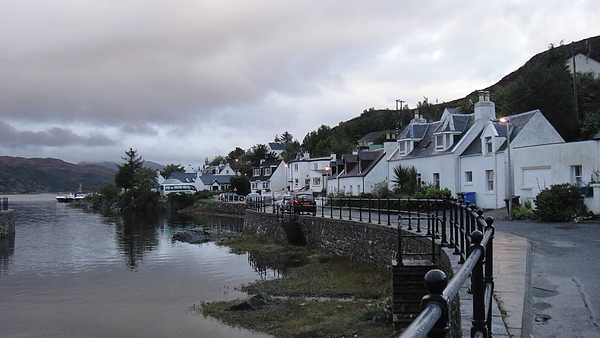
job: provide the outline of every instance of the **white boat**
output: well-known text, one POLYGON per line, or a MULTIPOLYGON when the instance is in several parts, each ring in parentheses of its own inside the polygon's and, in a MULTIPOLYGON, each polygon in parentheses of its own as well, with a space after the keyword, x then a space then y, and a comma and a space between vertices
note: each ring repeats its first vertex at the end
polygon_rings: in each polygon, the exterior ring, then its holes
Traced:
POLYGON ((55 197, 58 202, 66 203, 75 200, 75 195, 74 195, 71 193, 67 195, 61 193, 55 197))

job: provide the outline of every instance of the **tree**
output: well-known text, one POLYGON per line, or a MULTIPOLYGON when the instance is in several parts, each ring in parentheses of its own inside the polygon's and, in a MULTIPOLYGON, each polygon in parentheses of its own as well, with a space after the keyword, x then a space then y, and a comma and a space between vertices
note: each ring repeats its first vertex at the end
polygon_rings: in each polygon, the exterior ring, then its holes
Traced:
POLYGON ((273 152, 269 151, 266 145, 262 144, 258 144, 253 146, 249 152, 249 159, 252 165, 256 166, 260 165, 261 160, 277 160, 277 155, 273 152))
MULTIPOLYGON (((293 136, 287 131, 285 131, 282 135, 278 137, 279 141, 278 143, 285 144, 287 144, 293 142, 293 136)), ((277 140, 277 137, 276 138, 277 140)))
POLYGON ((292 141, 294 142, 287 143, 281 155, 284 162, 288 163, 297 159, 301 152, 301 147, 299 142, 297 141, 292 141))
POLYGON ((400 165, 393 168, 394 173, 394 177, 392 181, 395 185, 395 189, 401 194, 409 195, 415 192, 418 185, 417 178, 417 172, 415 167, 404 167, 400 165))
POLYGON ((137 151, 131 148, 125 152, 125 156, 121 158, 126 162, 118 166, 118 169, 115 175, 115 183, 117 187, 125 189, 129 189, 132 187, 134 180, 134 175, 143 167, 144 161, 141 156, 138 156, 137 151))
POLYGON ((185 171, 185 168, 180 164, 174 165, 176 164, 170 164, 166 166, 165 166, 161 172, 160 173, 163 178, 167 179, 174 173, 181 173, 185 171))
POLYGON ((243 195, 244 196, 250 193, 251 191, 250 186, 250 182, 247 176, 243 175, 235 175, 230 177, 230 182, 231 190, 235 192, 239 195, 243 195))

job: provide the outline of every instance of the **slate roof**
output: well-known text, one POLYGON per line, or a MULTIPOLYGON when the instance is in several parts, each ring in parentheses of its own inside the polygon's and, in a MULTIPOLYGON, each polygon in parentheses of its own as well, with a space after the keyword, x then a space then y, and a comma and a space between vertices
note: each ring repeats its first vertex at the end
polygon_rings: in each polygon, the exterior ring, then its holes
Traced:
POLYGON ((204 173, 200 178, 202 182, 203 182, 205 186, 209 186, 213 184, 215 182, 219 183, 221 185, 225 184, 229 184, 230 179, 230 175, 217 175, 209 173, 204 173))
POLYGON ((341 178, 347 177, 366 176, 373 168, 385 155, 383 149, 372 151, 362 151, 357 154, 345 155, 344 158, 345 168, 348 170, 339 176, 341 178))
POLYGON ((172 173, 169 178, 170 179, 175 179, 180 181, 180 183, 192 183, 196 181, 197 175, 196 173, 182 173, 178 172, 176 173, 172 173))

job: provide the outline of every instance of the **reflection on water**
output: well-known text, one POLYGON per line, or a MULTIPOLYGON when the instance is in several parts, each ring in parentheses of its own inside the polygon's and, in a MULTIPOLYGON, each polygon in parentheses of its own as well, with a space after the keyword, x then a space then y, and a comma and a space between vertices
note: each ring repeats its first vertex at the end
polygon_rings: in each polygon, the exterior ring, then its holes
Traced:
POLYGON ((0 337, 96 337, 117 336, 140 337, 190 336, 201 337, 266 337, 264 335, 226 326, 213 319, 198 316, 187 310, 192 306, 208 301, 246 298, 246 294, 237 291, 237 287, 263 277, 248 264, 248 255, 236 255, 229 253, 228 248, 217 246, 211 243, 189 244, 170 240, 173 233, 202 225, 212 225, 225 229, 239 228, 242 224, 241 219, 220 217, 193 219, 180 215, 171 218, 155 215, 151 217, 136 215, 104 215, 80 210, 56 202, 53 196, 9 196, 9 207, 15 211, 15 238, 0 242, 0 337))

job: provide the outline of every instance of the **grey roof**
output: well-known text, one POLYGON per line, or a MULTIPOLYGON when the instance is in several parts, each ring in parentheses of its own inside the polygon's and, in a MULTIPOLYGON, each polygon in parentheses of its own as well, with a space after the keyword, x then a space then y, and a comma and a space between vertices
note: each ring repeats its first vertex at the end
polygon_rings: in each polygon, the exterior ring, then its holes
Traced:
POLYGON ((344 155, 344 162, 348 171, 343 173, 340 178, 346 177, 361 176, 366 176, 373 168, 385 155, 383 149, 372 151, 361 151, 355 155, 344 155))
MULTIPOLYGON (((526 112, 509 116, 507 117, 509 121, 509 131, 511 140, 515 138, 535 114, 540 111, 536 109, 536 110, 526 112)), ((506 129, 506 124, 499 121, 492 121, 493 126, 495 129, 499 137, 506 137, 507 134, 506 129)), ((506 140, 498 150, 502 150, 506 149, 507 144, 506 140)))
POLYGON ((429 127, 429 123, 415 123, 411 122, 400 134, 398 137, 398 140, 405 139, 422 139, 426 133, 429 127))
POLYGON ((211 185, 215 182, 216 182, 222 185, 223 184, 229 184, 230 178, 233 175, 217 175, 209 173, 204 173, 200 178, 204 185, 211 185))
POLYGON ((273 151, 281 151, 285 150, 285 148, 287 144, 285 143, 279 143, 273 142, 268 144, 270 149, 273 151))
POLYGON ((358 140, 358 142, 365 141, 372 141, 385 134, 387 132, 383 131, 373 131, 375 132, 370 132, 358 140))
POLYGON ((176 173, 172 173, 169 178, 178 180, 182 183, 192 183, 196 181, 197 175, 196 173, 184 173, 178 172, 176 173))

